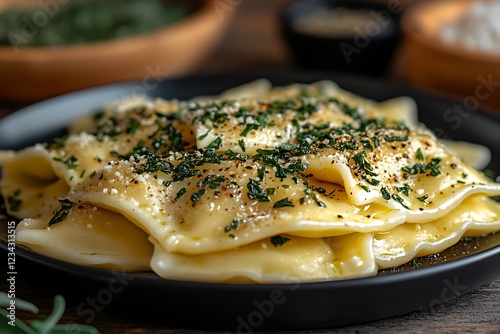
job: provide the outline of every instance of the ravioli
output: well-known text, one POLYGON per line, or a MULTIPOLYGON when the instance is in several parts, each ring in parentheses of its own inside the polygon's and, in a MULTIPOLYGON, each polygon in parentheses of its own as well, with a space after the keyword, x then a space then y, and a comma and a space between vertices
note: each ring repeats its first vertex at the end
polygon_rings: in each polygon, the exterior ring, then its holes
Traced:
POLYGON ((163 172, 143 175, 136 172, 152 162, 147 160, 113 162, 93 177, 74 188, 68 199, 76 205, 90 203, 121 213, 153 237, 169 253, 198 254, 230 249, 283 233, 297 236, 317 238, 335 236, 356 232, 371 232, 388 229, 404 222, 404 215, 396 210, 389 210, 377 205, 361 208, 349 204, 343 187, 312 180, 305 185, 303 181, 289 176, 277 178, 272 168, 258 164, 229 161, 202 164, 202 168, 195 168, 196 163, 191 164, 192 169, 185 170, 181 181, 173 182, 182 173, 181 167, 190 168, 182 155, 178 154, 165 158, 172 168, 163 172), (261 181, 259 174, 265 175, 261 181))
POLYGON ((67 136, 17 152, 9 151, 0 152, 1 179, 0 188, 8 213, 20 220, 16 230, 16 241, 39 253, 62 260, 88 266, 126 271, 150 270, 165 279, 223 282, 251 282, 266 283, 333 280, 376 275, 379 269, 399 266, 417 257, 439 253, 467 236, 479 236, 500 231, 500 204, 488 198, 500 195, 500 184, 493 182, 476 169, 486 166, 490 156, 486 148, 471 143, 441 141, 418 121, 416 104, 409 96, 376 102, 346 91, 330 81, 274 87, 265 79, 226 91, 219 96, 195 98, 187 101, 172 100, 124 99, 70 125, 67 136))
POLYGON ((388 268, 401 265, 416 257, 424 256, 439 253, 458 242, 463 237, 476 237, 500 230, 500 205, 489 198, 471 196, 466 199, 459 207, 440 219, 435 220, 421 224, 403 224, 389 231, 376 233, 374 237, 374 249, 377 262, 381 268, 388 268))
POLYGON ((189 256, 164 251, 157 243, 151 263, 153 270, 161 277, 171 279, 210 281, 247 282, 251 281, 265 283, 282 283, 304 281, 315 281, 373 276, 377 271, 372 245, 372 234, 353 234, 349 235, 327 239, 315 238, 283 237, 287 242, 277 247, 269 238, 233 250, 189 256))
MULTIPOLYGON (((465 197, 476 194, 499 194, 500 184, 490 182, 486 176, 450 153, 429 134, 405 130, 383 129, 382 139, 378 139, 378 147, 372 142, 380 128, 369 132, 364 138, 373 138, 365 146, 357 145, 356 149, 343 151, 338 149, 339 144, 316 149, 314 153, 301 160, 309 165, 308 171, 317 179, 342 184, 345 188, 351 202, 356 205, 376 203, 405 212, 407 222, 421 222, 440 217, 456 207, 465 197)), ((357 137, 343 135, 341 143, 364 140, 357 137)))
POLYGON ((18 226, 16 232, 16 241, 20 244, 27 246, 35 251, 54 258, 82 265, 124 271, 134 271, 149 270, 153 248, 146 234, 119 214, 96 207, 85 205, 76 210, 72 210, 64 219, 64 224, 49 224, 47 218, 42 217, 38 219, 25 219, 18 226))

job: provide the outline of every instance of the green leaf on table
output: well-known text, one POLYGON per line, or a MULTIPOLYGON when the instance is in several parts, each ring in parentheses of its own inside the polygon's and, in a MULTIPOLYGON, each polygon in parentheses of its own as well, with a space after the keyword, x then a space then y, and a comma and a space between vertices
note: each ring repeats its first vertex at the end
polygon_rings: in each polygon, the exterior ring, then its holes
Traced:
POLYGON ((32 312, 32 313, 36 314, 40 311, 39 310, 36 306, 31 303, 28 302, 20 299, 12 299, 8 297, 7 293, 3 292, 0 292, 0 307, 5 308, 9 307, 11 304, 11 300, 14 300, 16 309, 19 310, 32 312))
POLYGON ((7 308, 11 305, 11 300, 15 301, 16 310, 29 311, 38 315, 39 310, 35 305, 20 299, 10 299, 6 293, 0 292, 0 333, 4 334, 100 334, 97 329, 89 325, 71 324, 58 324, 64 313, 65 309, 65 302, 64 297, 57 295, 54 299, 54 305, 52 313, 47 317, 42 316, 37 319, 32 321, 27 325, 17 318, 11 320, 10 312, 7 308), (12 321, 16 325, 12 326, 12 321))

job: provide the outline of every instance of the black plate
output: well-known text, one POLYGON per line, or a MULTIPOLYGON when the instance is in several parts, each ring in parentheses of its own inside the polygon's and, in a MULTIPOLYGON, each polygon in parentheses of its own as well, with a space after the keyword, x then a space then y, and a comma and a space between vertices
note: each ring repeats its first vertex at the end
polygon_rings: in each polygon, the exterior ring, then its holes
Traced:
MULTIPOLYGON (((171 325, 192 328, 235 330, 248 333, 252 330, 326 328, 371 321, 407 313, 445 302, 491 281, 500 275, 500 233, 483 238, 466 240, 439 255, 417 260, 418 267, 408 265, 397 269, 382 272, 376 277, 327 282, 288 284, 232 284, 177 281, 161 279, 151 273, 120 273, 75 265, 46 257, 19 246, 16 255, 34 268, 42 268, 45 275, 68 287, 109 301, 107 307, 121 313, 171 325)), ((156 83, 155 88, 148 91, 151 96, 185 99, 196 95, 215 94, 224 89, 264 76, 279 85, 295 82, 308 83, 324 79, 332 79, 344 88, 376 100, 381 100, 404 95, 412 96, 417 102, 421 120, 442 137, 471 141, 488 146, 494 159, 488 168, 500 171, 500 120, 498 116, 479 110, 458 113, 454 111, 459 103, 394 84, 358 77, 336 74, 294 72, 290 73, 275 73, 201 76, 174 79, 156 83)), ((142 83, 129 83, 102 87, 61 96, 24 109, 0 121, 0 148, 18 148, 53 135, 71 118, 95 109, 99 105, 134 91, 141 91, 142 83), (7 139, 2 131, 13 126, 17 137, 7 139)), ((0 243, 1 249, 6 250, 5 234, 0 243)), ((86 308, 80 310, 85 317, 86 308)))

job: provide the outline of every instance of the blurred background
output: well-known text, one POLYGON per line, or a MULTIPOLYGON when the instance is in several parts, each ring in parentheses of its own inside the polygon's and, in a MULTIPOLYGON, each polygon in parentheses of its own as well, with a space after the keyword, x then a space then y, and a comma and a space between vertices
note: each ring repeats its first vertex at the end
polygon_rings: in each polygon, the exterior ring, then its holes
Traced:
POLYGON ((23 106, 60 94, 88 87, 127 80, 141 80, 144 85, 179 76, 206 73, 225 73, 304 70, 339 71, 390 80, 455 98, 469 110, 481 107, 500 109, 500 23, 500 0, 364 0, 310 0, 304 1, 282 0, 211 0, 201 1, 123 0, 1 0, 0 5, 0 117, 23 106))

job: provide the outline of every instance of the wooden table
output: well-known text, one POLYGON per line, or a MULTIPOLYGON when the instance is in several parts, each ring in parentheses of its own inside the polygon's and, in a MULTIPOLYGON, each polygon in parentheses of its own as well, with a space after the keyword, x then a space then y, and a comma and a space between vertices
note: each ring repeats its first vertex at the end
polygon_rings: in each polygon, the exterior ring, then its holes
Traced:
MULTIPOLYGON (((231 28, 221 44, 206 61, 192 72, 211 73, 245 70, 290 69, 294 66, 281 39, 276 19, 277 12, 288 0, 242 1, 238 8, 231 28)), ((300 333, 460 333, 500 333, 500 278, 465 295, 428 310, 366 324, 335 329, 300 331, 300 333)), ((187 329, 175 329, 114 314, 105 309, 97 314, 91 325, 99 329, 101 333, 203 333, 187 329)), ((59 293, 57 287, 44 285, 39 282, 37 273, 31 271, 29 267, 19 269, 16 281, 16 296, 34 303, 43 315, 51 312, 54 294, 59 293)), ((77 308, 82 300, 70 294, 65 296, 67 301, 67 310, 61 323, 83 323, 84 318, 78 315, 77 308)), ((0 117, 18 108, 22 105, 0 103, 0 117)), ((0 282, 0 290, 8 291, 6 279, 2 278, 0 282)), ((24 313, 18 313, 22 320, 31 319, 34 316, 24 313)))

